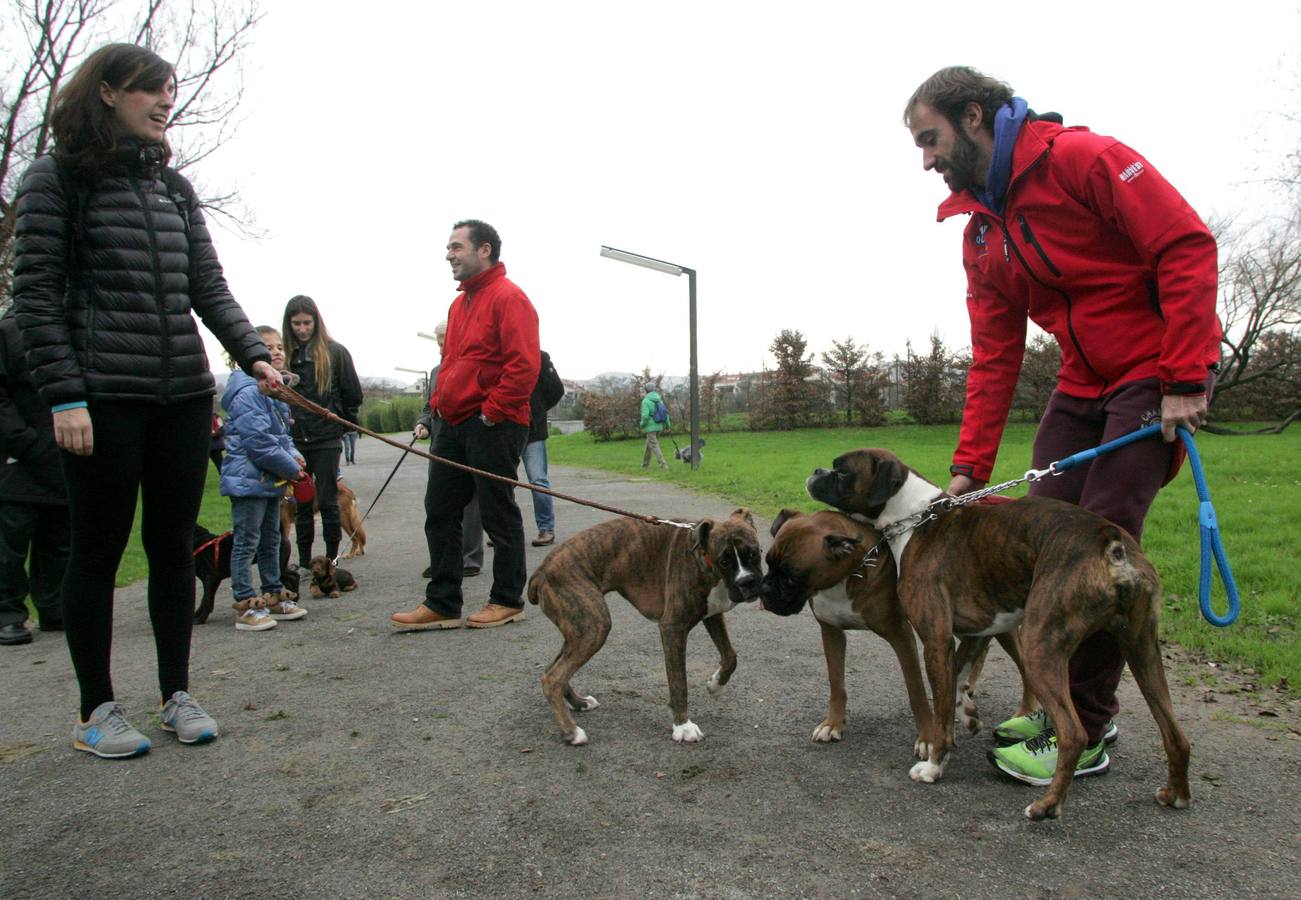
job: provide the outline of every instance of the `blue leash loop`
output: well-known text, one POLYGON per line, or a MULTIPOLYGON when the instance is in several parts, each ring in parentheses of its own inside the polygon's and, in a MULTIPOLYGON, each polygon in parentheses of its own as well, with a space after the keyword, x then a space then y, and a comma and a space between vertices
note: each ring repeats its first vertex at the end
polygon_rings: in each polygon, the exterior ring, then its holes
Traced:
MULTIPOLYGON (((1236 621, 1240 610, 1239 594, 1223 544, 1200 458, 1191 433, 1180 426, 1176 431, 1185 446, 1199 501, 1199 518, 1201 538, 1201 560, 1199 590, 1199 605, 1205 620, 1218 627, 1226 627, 1236 621), (1219 616, 1211 607, 1211 558, 1213 557, 1227 594, 1227 609, 1225 615, 1219 616)), ((1057 474, 1118 448, 1160 433, 1162 425, 1158 422, 1091 449, 1082 451, 1050 465, 1046 473, 1057 474)))

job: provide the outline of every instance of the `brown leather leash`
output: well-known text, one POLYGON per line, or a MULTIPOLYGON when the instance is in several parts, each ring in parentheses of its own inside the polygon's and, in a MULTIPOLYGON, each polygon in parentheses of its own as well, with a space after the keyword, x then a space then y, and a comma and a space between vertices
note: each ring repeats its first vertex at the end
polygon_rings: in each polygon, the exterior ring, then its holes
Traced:
POLYGON ((314 402, 309 400, 284 384, 271 389, 271 395, 291 405, 340 425, 346 429, 365 434, 401 450, 474 475, 484 477, 538 493, 543 493, 562 500, 648 523, 689 529, 695 527, 695 523, 674 521, 634 512, 565 494, 548 488, 544 488, 443 458, 401 443, 347 420, 314 402))

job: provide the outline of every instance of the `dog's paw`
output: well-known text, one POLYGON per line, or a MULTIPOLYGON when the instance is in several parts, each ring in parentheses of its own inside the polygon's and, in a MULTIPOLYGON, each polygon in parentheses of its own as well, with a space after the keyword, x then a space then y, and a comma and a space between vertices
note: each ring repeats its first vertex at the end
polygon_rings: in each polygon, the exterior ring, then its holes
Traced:
POLYGON ((589 711, 598 708, 600 704, 594 696, 588 695, 578 697, 580 702, 576 704, 566 701, 567 705, 572 709, 576 711, 589 711))
POLYGON ((977 734, 982 728, 982 722, 978 713, 968 714, 965 710, 960 714, 959 718, 964 728, 971 734, 977 734))
POLYGON ((837 726, 825 721, 818 725, 812 734, 812 742, 837 742, 841 740, 843 735, 843 726, 837 726))
POLYGON ((697 742, 703 739, 704 735, 700 728, 689 720, 684 723, 673 727, 672 738, 675 742, 682 743, 692 743, 697 742))
POLYGON ((931 750, 931 744, 919 737, 915 742, 914 747, 914 755, 920 760, 925 760, 929 758, 931 750))
POLYGON ((717 669, 710 677, 706 684, 707 691, 712 695, 716 696, 725 686, 727 683, 721 680, 721 669, 717 669))
POLYGON ((1189 807, 1191 803, 1191 798, 1187 796, 1182 797, 1178 795, 1176 791, 1168 786, 1164 786, 1156 792, 1155 797, 1156 801, 1162 806, 1177 809, 1184 809, 1189 807))
POLYGON ((579 746, 586 745, 589 739, 584 730, 579 726, 575 726, 574 732, 565 738, 566 742, 572 746, 579 746))
POLYGON ((932 763, 928 760, 924 760, 915 764, 910 770, 909 775, 912 780, 919 783, 925 783, 929 784, 937 782, 943 774, 943 766, 932 763))
POLYGON ((1060 818, 1062 804, 1041 799, 1027 806, 1024 811, 1025 816, 1032 821, 1039 821, 1050 818, 1060 818))
POLYGON ((329 592, 329 597, 332 599, 336 599, 340 597, 341 593, 337 590, 329 592))

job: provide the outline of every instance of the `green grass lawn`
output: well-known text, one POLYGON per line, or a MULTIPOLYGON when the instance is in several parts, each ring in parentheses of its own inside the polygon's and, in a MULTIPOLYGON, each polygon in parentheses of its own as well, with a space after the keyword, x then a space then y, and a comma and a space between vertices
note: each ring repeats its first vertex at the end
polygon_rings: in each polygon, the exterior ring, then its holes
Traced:
MULTIPOLYGON (((1301 432, 1293 430, 1282 435, 1235 438, 1201 434, 1197 440, 1226 548, 1241 595, 1242 612, 1236 624, 1221 630, 1202 619, 1197 602, 1200 552, 1197 498, 1188 466, 1158 497, 1145 525, 1144 548, 1162 575, 1166 592, 1162 622, 1163 636, 1217 659, 1230 659, 1256 669, 1267 686, 1284 682, 1292 691, 1301 691, 1301 647, 1298 643, 1297 617, 1301 586, 1296 560, 1301 534, 1301 432)), ((803 492, 804 480, 815 466, 826 466, 843 451, 862 446, 886 447, 943 487, 956 438, 956 427, 894 426, 874 429, 825 429, 784 432, 708 434, 701 470, 694 472, 678 462, 667 472, 651 469, 651 476, 748 506, 769 519, 785 506, 811 511, 820 507, 803 492)), ((597 442, 581 433, 549 439, 551 463, 599 468, 641 477, 642 441, 597 442)), ((1019 477, 1028 468, 1035 425, 1012 423, 1006 430, 993 482, 1019 477)), ((1214 580, 1214 607, 1222 613, 1226 603, 1219 579, 1214 580)), ((637 510, 670 516, 673 510, 637 510)), ((666 436, 661 446, 673 449, 666 436)), ((1009 493, 1024 494, 1024 486, 1009 493)))

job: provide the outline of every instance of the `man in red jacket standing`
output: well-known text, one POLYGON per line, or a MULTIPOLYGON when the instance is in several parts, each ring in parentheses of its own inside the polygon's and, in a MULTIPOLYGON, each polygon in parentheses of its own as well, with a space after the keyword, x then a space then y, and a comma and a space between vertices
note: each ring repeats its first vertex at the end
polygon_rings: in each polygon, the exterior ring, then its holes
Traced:
MULTIPOLYGON (((441 422, 431 451, 434 455, 515 480, 531 422, 530 397, 540 372, 538 317, 526 294, 508 279, 500 258, 501 240, 495 228, 475 219, 455 223, 445 254, 461 292, 450 306, 439 378, 428 405, 441 422)), ((462 624, 462 510, 476 492, 484 526, 494 545, 493 580, 487 604, 465 622, 469 627, 490 628, 524 619, 523 596, 526 581, 525 544, 522 517, 510 485, 444 465, 433 465, 427 484, 425 529, 432 569, 423 603, 412 611, 391 615, 394 626, 406 630, 457 628, 462 624)))
MULTIPOLYGON (((939 219, 969 213, 963 241, 973 358, 949 492, 958 495, 984 486, 991 474, 1022 362, 1028 319, 1056 337, 1062 353, 1057 387, 1042 418, 1032 455, 1035 468, 1130 432, 1160 418, 1164 439, 1136 443, 1032 486, 1030 493, 1069 501, 1103 515, 1141 539, 1143 521, 1158 489, 1173 475, 1182 459, 1182 445, 1174 441, 1177 425, 1193 431, 1204 422, 1221 333, 1215 311, 1218 273, 1214 238, 1193 209, 1144 157, 1119 142, 1078 127, 1065 128, 1056 114, 1036 115, 1006 84, 967 67, 949 67, 936 72, 910 97, 903 118, 923 156, 923 168, 940 173, 952 193, 939 208, 939 219)), ((1115 740, 1116 689, 1125 664, 1113 635, 1100 631, 1086 640, 1070 660, 1072 699, 1089 739, 1076 775, 1098 774, 1110 767, 1105 745, 1115 740)), ((1022 781, 1045 785, 1055 769, 1057 753, 1052 723, 1041 713, 1005 721, 994 732, 1000 746, 990 757, 1000 770, 1022 781)))

